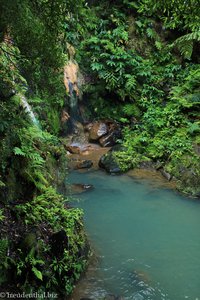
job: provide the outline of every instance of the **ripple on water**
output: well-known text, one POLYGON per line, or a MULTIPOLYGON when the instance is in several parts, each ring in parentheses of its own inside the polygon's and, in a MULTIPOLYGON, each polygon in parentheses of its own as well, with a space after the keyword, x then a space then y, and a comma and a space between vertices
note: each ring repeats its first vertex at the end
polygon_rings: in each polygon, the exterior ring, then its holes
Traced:
POLYGON ((81 195, 81 201, 77 205, 85 210, 85 224, 88 234, 100 257, 97 265, 94 269, 92 275, 93 280, 89 281, 90 275, 84 277, 84 284, 80 287, 78 296, 72 300, 79 300, 82 296, 97 300, 111 294, 126 300, 181 300, 186 299, 197 300, 200 294, 199 276, 200 258, 200 239, 199 235, 200 221, 200 202, 190 200, 166 188, 162 189, 158 186, 152 187, 152 182, 146 179, 139 183, 128 176, 109 176, 100 171, 82 174, 74 171, 70 176, 71 182, 80 182, 93 184, 95 188, 86 194, 81 195))

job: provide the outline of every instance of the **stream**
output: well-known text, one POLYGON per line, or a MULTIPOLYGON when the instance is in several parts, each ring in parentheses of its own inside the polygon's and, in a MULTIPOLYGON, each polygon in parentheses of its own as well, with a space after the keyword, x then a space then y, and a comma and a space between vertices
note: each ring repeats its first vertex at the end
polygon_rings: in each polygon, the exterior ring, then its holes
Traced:
POLYGON ((200 299, 200 233, 200 201, 189 199, 172 190, 158 187, 149 179, 137 180, 126 175, 118 176, 111 176, 102 171, 95 171, 83 172, 73 171, 68 179, 72 183, 94 184, 94 189, 78 195, 79 201, 72 204, 83 209, 84 213, 86 231, 98 257, 98 261, 95 266, 91 275, 86 276, 84 287, 80 287, 77 296, 71 299, 78 300, 82 298, 101 299, 107 295, 115 295, 115 299, 154 300, 178 300, 189 299, 196 300, 200 299))

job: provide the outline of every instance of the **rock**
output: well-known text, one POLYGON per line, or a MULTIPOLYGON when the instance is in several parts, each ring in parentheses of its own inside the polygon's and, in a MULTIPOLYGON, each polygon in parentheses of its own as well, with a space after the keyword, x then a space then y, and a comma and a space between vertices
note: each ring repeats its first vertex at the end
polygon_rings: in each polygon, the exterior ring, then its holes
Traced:
POLYGON ((73 154, 80 154, 80 148, 78 146, 66 145, 65 148, 66 150, 73 154))
POLYGON ((111 147, 115 145, 115 141, 113 137, 113 134, 111 133, 107 135, 100 138, 99 141, 100 145, 103 147, 111 147))
POLYGON ((71 185, 72 193, 75 194, 79 194, 90 190, 94 188, 93 185, 89 184, 85 184, 75 183, 77 184, 73 184, 71 185))
POLYGON ((76 167, 78 169, 84 169, 84 168, 88 169, 92 167, 93 166, 93 162, 90 160, 83 160, 79 162, 76 167))
POLYGON ((193 196, 199 198, 200 194, 200 171, 199 173, 200 167, 200 162, 194 166, 186 168, 184 165, 180 166, 179 167, 179 175, 177 171, 176 171, 178 175, 177 177, 181 179, 181 182, 178 187, 179 190, 184 192, 185 193, 193 196))
POLYGON ((84 128, 85 131, 88 132, 92 129, 93 125, 93 123, 89 123, 85 125, 84 128))
POLYGON ((118 174, 122 173, 122 171, 119 165, 116 160, 115 155, 114 157, 114 152, 121 151, 124 149, 119 145, 116 145, 100 158, 99 163, 99 167, 104 169, 109 173, 114 174, 118 174))
POLYGON ((104 136, 99 139, 99 142, 102 147, 111 147, 115 145, 117 141, 118 137, 119 139, 121 135, 121 131, 119 134, 119 131, 115 130, 115 131, 110 132, 108 135, 104 136))
POLYGON ((69 244, 68 238, 66 234, 65 229, 64 231, 63 229, 58 232, 53 234, 50 238, 50 242, 51 248, 52 253, 57 257, 61 257, 63 254, 65 248, 69 246, 68 244, 69 244))
POLYGON ((139 168, 144 169, 154 169, 155 165, 152 161, 149 161, 145 160, 147 161, 143 160, 145 161, 140 161, 139 165, 138 166, 139 168))
POLYGON ((194 145, 194 149, 196 153, 196 154, 200 155, 200 144, 196 144, 194 145))
POLYGON ((161 169, 160 171, 163 176, 169 181, 172 179, 172 175, 164 170, 165 169, 161 169))
POLYGON ((108 127, 104 122, 98 121, 100 122, 94 122, 91 128, 90 130, 89 128, 89 141, 96 141, 100 139, 98 138, 100 138, 108 133, 108 127))
POLYGON ((108 134, 104 136, 99 139, 99 142, 102 147, 110 147, 114 146, 117 142, 118 139, 121 138, 121 130, 118 124, 114 122, 111 122, 107 121, 108 130, 108 134))

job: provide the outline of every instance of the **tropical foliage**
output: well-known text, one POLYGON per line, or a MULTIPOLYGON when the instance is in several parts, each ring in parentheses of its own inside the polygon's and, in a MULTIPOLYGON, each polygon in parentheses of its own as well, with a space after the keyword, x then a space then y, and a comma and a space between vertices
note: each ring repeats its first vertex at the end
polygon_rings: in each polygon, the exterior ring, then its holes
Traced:
POLYGON ((147 162, 157 168, 163 168, 177 179, 180 190, 199 197, 200 189, 200 159, 199 155, 200 139, 200 117, 199 113, 200 97, 200 64, 199 53, 200 35, 199 31, 200 17, 200 8, 198 0, 179 1, 149 0, 122 1, 46 0, 0 0, 0 152, 0 284, 6 289, 8 285, 14 290, 37 291, 49 290, 58 292, 61 298, 72 291, 74 284, 85 267, 88 249, 82 223, 82 211, 69 207, 69 199, 60 195, 57 190, 63 182, 66 170, 65 150, 59 138, 61 130, 61 110, 65 106, 67 97, 63 81, 63 67, 69 58, 67 51, 67 42, 76 48, 76 59, 86 79, 82 92, 88 119, 99 118, 114 118, 123 129, 123 138, 118 142, 123 144, 123 151, 116 153, 116 158, 124 171, 147 162), (34 126, 22 104, 22 97, 26 97, 34 112, 38 122, 34 126), (62 241, 57 249, 57 241, 60 237, 62 241))

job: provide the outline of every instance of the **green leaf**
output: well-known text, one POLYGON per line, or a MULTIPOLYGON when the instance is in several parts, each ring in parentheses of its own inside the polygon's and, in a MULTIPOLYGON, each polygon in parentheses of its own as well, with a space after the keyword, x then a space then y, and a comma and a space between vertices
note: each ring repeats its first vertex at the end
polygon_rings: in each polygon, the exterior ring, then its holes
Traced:
POLYGON ((15 147, 14 150, 13 150, 15 155, 17 155, 26 156, 26 155, 19 147, 15 147))
POLYGON ((35 267, 32 267, 32 270, 34 274, 38 279, 42 281, 43 279, 42 273, 35 267))

